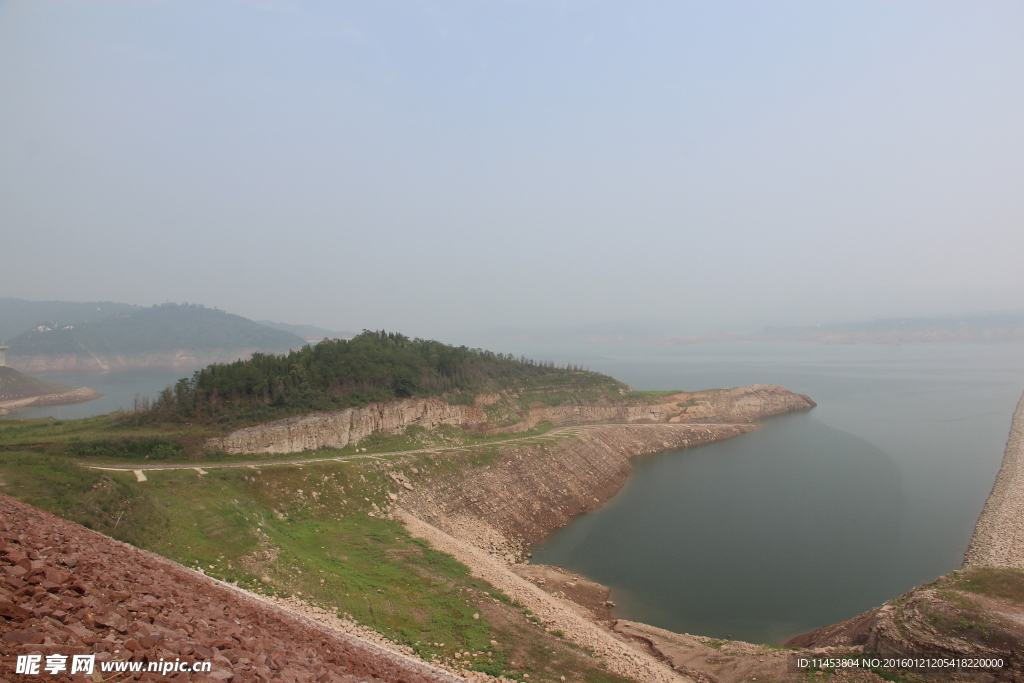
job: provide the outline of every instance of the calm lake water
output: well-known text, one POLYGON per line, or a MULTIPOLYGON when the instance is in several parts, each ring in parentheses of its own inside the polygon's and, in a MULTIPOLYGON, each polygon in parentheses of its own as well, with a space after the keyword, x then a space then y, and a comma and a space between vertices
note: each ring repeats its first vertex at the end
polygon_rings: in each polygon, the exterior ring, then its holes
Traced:
MULTIPOLYGON (((565 566, 613 588, 616 615, 680 632, 775 643, 819 626, 846 619, 959 566, 973 528, 999 468, 1013 410, 1024 389, 1024 346, 987 344, 830 346, 790 343, 729 343, 685 346, 620 345, 527 345, 493 349, 545 360, 582 363, 641 389, 692 389, 772 383, 809 395, 820 405, 809 412, 765 419, 761 430, 727 441, 633 459, 635 471, 621 492, 602 509, 579 517, 534 550, 534 561, 565 566)), ((130 407, 136 392, 151 396, 191 371, 138 371, 97 375, 53 374, 44 379, 96 389, 107 396, 90 402, 20 412, 10 417, 82 417, 130 407)))
POLYGON ((153 398, 157 396, 158 392, 183 377, 191 377, 193 370, 188 368, 179 370, 145 369, 99 374, 75 373, 32 373, 32 376, 58 383, 74 386, 82 386, 103 393, 104 397, 80 403, 47 406, 17 411, 4 417, 8 419, 50 417, 61 419, 71 419, 94 416, 132 407, 136 393, 153 398))
POLYGON ((583 363, 643 389, 694 389, 772 382, 810 396, 820 405, 812 411, 766 419, 759 431, 726 441, 634 459, 635 471, 620 494, 600 510, 581 516, 534 549, 534 562, 565 566, 613 588, 616 617, 641 621, 675 631, 777 644, 794 635, 853 616, 926 581, 958 568, 973 528, 999 468, 1013 410, 1024 389, 1024 347, 1015 345, 902 345, 829 346, 788 343, 733 343, 685 346, 526 346, 509 350, 539 358, 583 363))

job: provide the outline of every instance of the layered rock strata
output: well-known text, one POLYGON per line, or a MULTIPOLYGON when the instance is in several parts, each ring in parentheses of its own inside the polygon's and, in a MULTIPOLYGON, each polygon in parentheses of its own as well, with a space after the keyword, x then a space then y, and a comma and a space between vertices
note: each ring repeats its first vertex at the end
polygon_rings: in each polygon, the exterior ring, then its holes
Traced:
MULTIPOLYGON (((927 680, 981 681, 987 682, 1024 680, 1024 661, 1018 646, 1024 639, 1024 607, 1016 600, 983 595, 965 588, 978 581, 991 584, 991 577, 968 570, 942 577, 931 583, 914 589, 854 618, 794 637, 785 644, 792 648, 813 648, 856 647, 874 657, 908 661, 928 659, 974 663, 961 667, 948 666, 929 669, 909 668, 927 680)), ((984 568, 982 572, 1000 571, 984 568)))
POLYGON ((376 403, 363 407, 294 417, 236 430, 224 437, 209 440, 204 446, 209 450, 220 450, 235 454, 286 453, 327 448, 341 448, 356 443, 373 433, 398 434, 415 425, 430 429, 444 424, 486 432, 513 432, 531 429, 543 421, 558 425, 606 423, 645 424, 668 423, 742 423, 795 410, 811 408, 816 404, 806 396, 795 394, 778 385, 754 385, 742 388, 677 394, 663 397, 659 403, 617 401, 608 398, 591 404, 567 404, 556 407, 534 402, 527 411, 520 411, 521 420, 511 425, 494 426, 488 423, 485 407, 504 398, 496 394, 480 396, 473 405, 452 405, 436 399, 407 399, 390 403, 376 403))

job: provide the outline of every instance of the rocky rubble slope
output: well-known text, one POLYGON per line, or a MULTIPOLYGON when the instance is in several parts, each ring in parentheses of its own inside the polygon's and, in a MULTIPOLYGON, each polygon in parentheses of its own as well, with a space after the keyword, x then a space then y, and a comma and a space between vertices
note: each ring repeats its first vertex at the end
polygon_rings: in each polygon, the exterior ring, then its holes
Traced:
POLYGON ((105 680, 266 682, 279 681, 306 683, 385 681, 408 683, 453 683, 460 678, 349 635, 323 627, 169 561, 88 530, 9 497, 0 494, 0 681, 60 680, 81 682, 105 680), (15 672, 18 655, 40 655, 44 667, 47 655, 66 655, 63 671, 25 675, 15 672), (210 662, 209 672, 145 672, 149 662, 210 662), (94 675, 69 674, 72 655, 95 655, 94 675), (144 673, 99 673, 104 662, 140 662, 144 673))

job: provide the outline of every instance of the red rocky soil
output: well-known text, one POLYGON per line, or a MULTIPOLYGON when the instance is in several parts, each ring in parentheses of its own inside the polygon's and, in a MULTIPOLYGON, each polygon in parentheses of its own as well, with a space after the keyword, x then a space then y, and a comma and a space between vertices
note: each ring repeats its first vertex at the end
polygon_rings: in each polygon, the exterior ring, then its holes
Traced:
POLYGON ((59 681, 140 681, 333 682, 454 683, 463 679, 294 615, 158 556, 112 539, 0 494, 0 682, 59 681), (16 656, 29 654, 50 655, 68 655, 81 654, 97 655, 94 675, 40 672, 36 676, 16 673, 16 656), (210 661, 210 673, 100 673, 100 661, 149 661, 210 661))

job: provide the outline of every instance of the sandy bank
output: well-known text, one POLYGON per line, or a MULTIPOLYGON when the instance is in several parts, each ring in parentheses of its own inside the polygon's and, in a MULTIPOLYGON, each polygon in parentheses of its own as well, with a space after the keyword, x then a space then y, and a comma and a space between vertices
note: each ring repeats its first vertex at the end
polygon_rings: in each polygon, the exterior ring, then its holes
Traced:
POLYGON ((977 523, 963 563, 964 567, 987 565, 1001 567, 1024 568, 1024 395, 1015 410, 1002 464, 993 488, 977 523))

